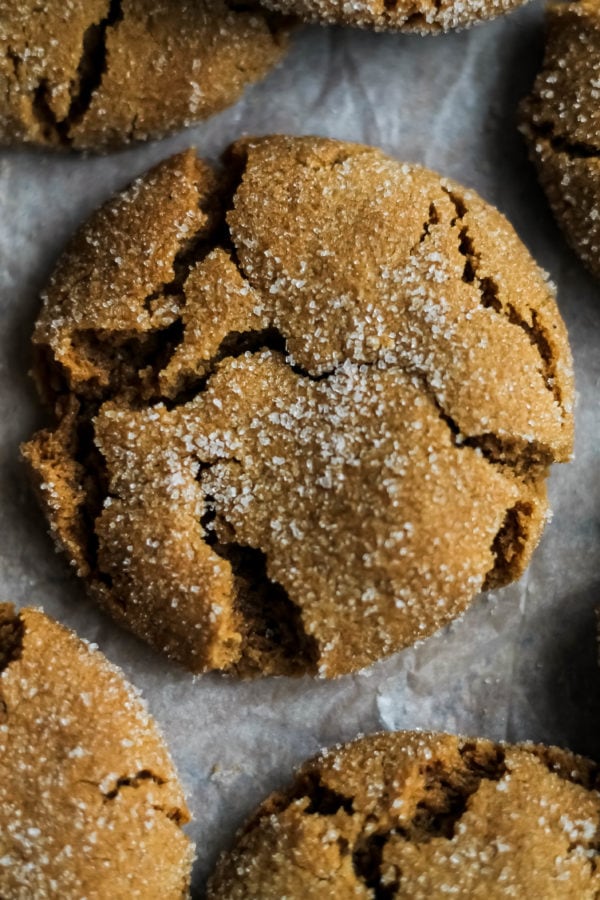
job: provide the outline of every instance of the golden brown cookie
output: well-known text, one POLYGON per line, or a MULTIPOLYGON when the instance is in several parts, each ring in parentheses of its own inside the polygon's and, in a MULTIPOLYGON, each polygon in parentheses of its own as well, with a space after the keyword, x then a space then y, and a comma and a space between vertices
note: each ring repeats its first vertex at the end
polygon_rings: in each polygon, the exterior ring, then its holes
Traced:
POLYGON ((262 77, 282 56, 286 37, 271 14, 258 12, 254 3, 237 6, 227 0, 72 0, 68 4, 55 0, 0 0, 0 143, 29 142, 43 145, 98 149, 165 134, 209 116, 235 101, 246 85, 262 77))
POLYGON ((180 827, 190 819, 177 776, 161 736, 138 693, 100 653, 40 611, 24 608, 18 615, 9 604, 0 604, 0 896, 5 900, 43 900, 47 898, 105 900, 170 898, 180 900, 188 895, 193 849, 180 827))
POLYGON ((76 235, 55 269, 35 331, 36 378, 42 394, 54 403, 58 423, 35 436, 23 449, 54 535, 98 602, 123 624, 195 672, 216 668, 246 674, 318 672, 326 678, 358 669, 433 632, 460 614, 479 590, 507 583, 522 573, 539 538, 547 509, 545 482, 551 461, 569 459, 573 438, 571 361, 566 335, 550 286, 504 218, 477 195, 424 169, 398 163, 372 148, 315 138, 276 137, 240 143, 230 151, 218 176, 190 152, 166 161, 104 207, 76 235))
POLYGON ((532 744, 511 745, 441 734, 402 732, 374 735, 327 751, 302 767, 288 790, 269 796, 238 835, 234 847, 222 856, 209 884, 207 900, 343 900, 410 898, 416 900, 535 898, 551 900, 594 900, 600 893, 598 836, 600 828, 600 798, 597 766, 566 751, 532 744))
POLYGON ((550 4, 547 13, 547 40, 543 66, 537 77, 531 94, 521 104, 521 129, 527 141, 530 154, 553 211, 570 244, 594 275, 600 276, 600 104, 600 0, 550 4))
POLYGON ((346 0, 260 0, 265 7, 299 17, 305 21, 358 26, 380 30, 399 30, 424 34, 445 32, 451 29, 461 29, 485 20, 492 19, 521 5, 526 0, 415 0, 346 0))

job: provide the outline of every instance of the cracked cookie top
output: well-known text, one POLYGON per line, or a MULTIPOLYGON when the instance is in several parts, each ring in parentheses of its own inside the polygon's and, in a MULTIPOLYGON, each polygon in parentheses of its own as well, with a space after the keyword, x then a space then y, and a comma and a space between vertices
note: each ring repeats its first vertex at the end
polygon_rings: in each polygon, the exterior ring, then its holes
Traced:
POLYGON ((241 900, 247 898, 302 900, 337 898, 440 900, 449 896, 464 898, 501 898, 528 897, 594 900, 600 890, 598 835, 600 828, 600 801, 597 766, 564 750, 528 744, 514 746, 441 734, 403 732, 374 735, 328 751, 302 767, 289 789, 270 796, 241 831, 232 849, 223 855, 209 884, 208 900, 241 900))
POLYGON ((451 29, 461 29, 482 21, 494 18, 521 5, 525 0, 260 0, 265 7, 296 16, 311 22, 352 25, 380 30, 399 30, 424 34, 445 32, 451 29))
POLYGON ((228 153, 218 174, 189 152, 166 161, 100 210, 75 237, 56 267, 34 332, 36 381, 58 416, 56 425, 37 434, 23 449, 52 530, 98 602, 123 624, 195 672, 218 668, 245 675, 313 672, 329 677, 358 669, 431 633, 461 613, 480 588, 502 585, 521 575, 539 538, 546 511, 545 481, 550 462, 568 460, 572 447, 572 374, 567 338, 551 289, 504 218, 474 194, 422 168, 400 164, 372 148, 315 138, 274 137, 237 143, 228 153))
POLYGON ((180 826, 190 819, 178 780, 162 738, 137 692, 99 652, 37 609, 22 609, 18 615, 9 604, 0 604, 0 896, 12 900, 90 897, 106 900, 124 897, 148 898, 164 897, 176 900, 187 896, 193 852, 180 826))
POLYGON ((528 144, 530 153, 555 215, 570 244, 593 273, 600 278, 600 218, 598 214, 600 203, 600 108, 598 103, 600 79, 600 0, 582 0, 582 2, 553 3, 547 9, 547 40, 543 64, 530 94, 521 105, 521 129, 528 144))
POLYGON ((0 1, 0 143, 29 142, 48 146, 99 149, 161 135, 205 118, 235 101, 245 86, 263 76, 281 57, 286 40, 280 26, 269 13, 258 12, 254 4, 244 4, 243 11, 227 0, 196 0, 182 3, 177 0, 73 0, 66 4, 57 0, 0 1))

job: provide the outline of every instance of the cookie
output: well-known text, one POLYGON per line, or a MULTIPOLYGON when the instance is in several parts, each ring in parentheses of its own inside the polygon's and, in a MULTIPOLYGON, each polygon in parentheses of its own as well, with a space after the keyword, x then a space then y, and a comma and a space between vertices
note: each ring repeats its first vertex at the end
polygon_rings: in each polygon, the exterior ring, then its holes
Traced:
POLYGON ((600 278, 600 110, 598 104, 598 81, 600 70, 600 0, 551 4, 547 11, 547 39, 543 64, 530 95, 521 104, 521 129, 526 139, 531 157, 556 218, 571 246, 594 275, 600 278))
POLYGON ((522 573, 541 533, 547 509, 545 482, 551 461, 569 459, 572 447, 572 373, 566 333, 550 287, 505 219, 473 193, 425 169, 398 163, 375 149, 317 138, 274 137, 236 144, 216 174, 190 152, 168 160, 105 206, 74 238, 54 271, 35 330, 36 378, 42 394, 54 405, 58 423, 34 437, 23 450, 53 533, 98 602, 120 622, 196 673, 216 668, 246 675, 316 673, 329 677, 356 670, 435 631, 462 613, 478 590, 508 583, 522 573))
POLYGON ((363 0, 356 2, 349 0, 262 0, 264 7, 300 17, 303 21, 364 27, 380 31, 397 30, 425 34, 445 32, 451 29, 461 29, 485 20, 492 19, 521 5, 525 0, 417 0, 363 0))
POLYGON ((374 735, 327 751, 302 767, 288 789, 270 796, 240 832, 232 849, 223 855, 209 884, 207 900, 280 900, 315 900, 357 898, 428 900, 530 897, 593 900, 600 890, 598 835, 600 827, 600 801, 598 771, 594 764, 563 750, 529 744, 511 745, 441 734, 403 732, 374 735))
POLYGON ((285 33, 271 14, 259 12, 253 3, 236 6, 226 0, 72 0, 67 4, 54 0, 0 1, 0 143, 27 142, 46 146, 99 149, 162 135, 212 115, 237 100, 246 85, 264 76, 283 54, 285 33))
POLYGON ((190 844, 180 827, 190 819, 177 776, 161 736, 137 692, 97 650, 36 609, 22 609, 18 615, 9 604, 0 604, 0 896, 5 900, 43 900, 47 898, 110 900, 117 898, 187 898, 193 852, 190 844))

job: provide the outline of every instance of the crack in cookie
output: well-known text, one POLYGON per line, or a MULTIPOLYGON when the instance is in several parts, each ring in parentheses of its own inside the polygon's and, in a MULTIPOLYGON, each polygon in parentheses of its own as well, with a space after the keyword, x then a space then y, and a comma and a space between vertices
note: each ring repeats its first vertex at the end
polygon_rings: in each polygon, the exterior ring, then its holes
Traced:
POLYGON ((288 789, 269 796, 239 832, 231 849, 223 853, 208 884, 207 900, 238 900, 255 895, 267 900, 285 896, 291 900, 322 897, 325 884, 328 896, 386 899, 439 900, 448 896, 505 898, 517 896, 595 898, 600 888, 598 831, 600 827, 599 775, 596 765, 567 751, 530 744, 511 745, 441 734, 402 732, 374 735, 326 751, 303 766, 288 789), (342 798, 342 802, 322 803, 318 796, 342 798))
POLYGON ((241 142, 229 151, 219 174, 188 153, 163 163, 98 212, 76 236, 56 267, 35 329, 36 381, 59 420, 23 448, 54 534, 100 604, 126 626, 195 672, 218 668, 243 675, 316 673, 329 677, 355 670, 428 635, 460 614, 481 587, 500 586, 521 575, 541 534, 546 511, 545 481, 551 462, 568 460, 572 445, 572 373, 567 337, 549 286, 504 218, 473 194, 421 168, 398 164, 374 149, 319 139, 277 138, 241 142), (493 281, 494 305, 481 302, 484 280, 493 281))
POLYGON ((194 849, 181 828, 190 820, 181 786, 161 736, 138 693, 97 650, 35 608, 16 611, 10 604, 0 604, 0 894, 3 898, 96 897, 100 900, 131 896, 132 890, 139 896, 181 900, 188 895, 194 849))
POLYGON ((53 147, 98 150, 166 134, 216 113, 237 99, 247 85, 263 77, 285 52, 286 30, 280 17, 258 9, 257 4, 234 4, 219 0, 196 0, 192 3, 148 0, 73 0, 66 6, 58 0, 18 3, 0 0, 0 143, 29 142, 53 147))
POLYGON ((554 214, 570 245, 596 277, 600 276, 600 221, 598 215, 600 200, 600 115, 598 111, 598 80, 600 68, 600 2, 596 0, 582 0, 582 2, 551 3, 547 11, 547 32, 544 59, 529 96, 522 101, 520 109, 521 129, 527 143, 530 156, 554 214))

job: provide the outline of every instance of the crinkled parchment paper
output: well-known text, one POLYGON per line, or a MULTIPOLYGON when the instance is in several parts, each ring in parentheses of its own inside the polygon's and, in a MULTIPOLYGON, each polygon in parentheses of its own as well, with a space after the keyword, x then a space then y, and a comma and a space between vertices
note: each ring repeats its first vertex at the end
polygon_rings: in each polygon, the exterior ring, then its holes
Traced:
POLYGON ((196 886, 199 890, 219 851, 231 842, 235 830, 265 793, 285 783, 295 765, 325 745, 376 729, 413 728, 444 729, 511 740, 530 739, 551 742, 600 756, 600 678, 596 665, 594 607, 600 603, 600 290, 566 246, 551 217, 515 127, 515 105, 530 84, 541 54, 542 7, 533 3, 510 16, 459 34, 428 38, 309 28, 296 33, 288 60, 264 82, 248 92, 241 103, 207 123, 167 140, 102 158, 67 157, 29 151, 4 151, 0 156, 0 570, 1 596, 21 604, 38 604, 102 648, 142 690, 166 736, 184 782, 194 817, 190 833, 197 842, 196 886), (554 469, 551 481, 553 519, 525 577, 516 585, 477 600, 463 619, 427 641, 357 675, 331 682, 277 679, 242 684, 213 675, 195 680, 120 630, 95 609, 50 542, 18 457, 18 446, 43 419, 28 377, 29 337, 38 306, 37 295, 69 234, 95 207, 153 163, 192 143, 202 155, 214 158, 239 134, 276 132, 321 134, 375 144, 399 159, 421 162, 474 188, 506 214, 536 258, 558 285, 560 306, 569 328, 575 359, 578 392, 576 461, 554 469))

